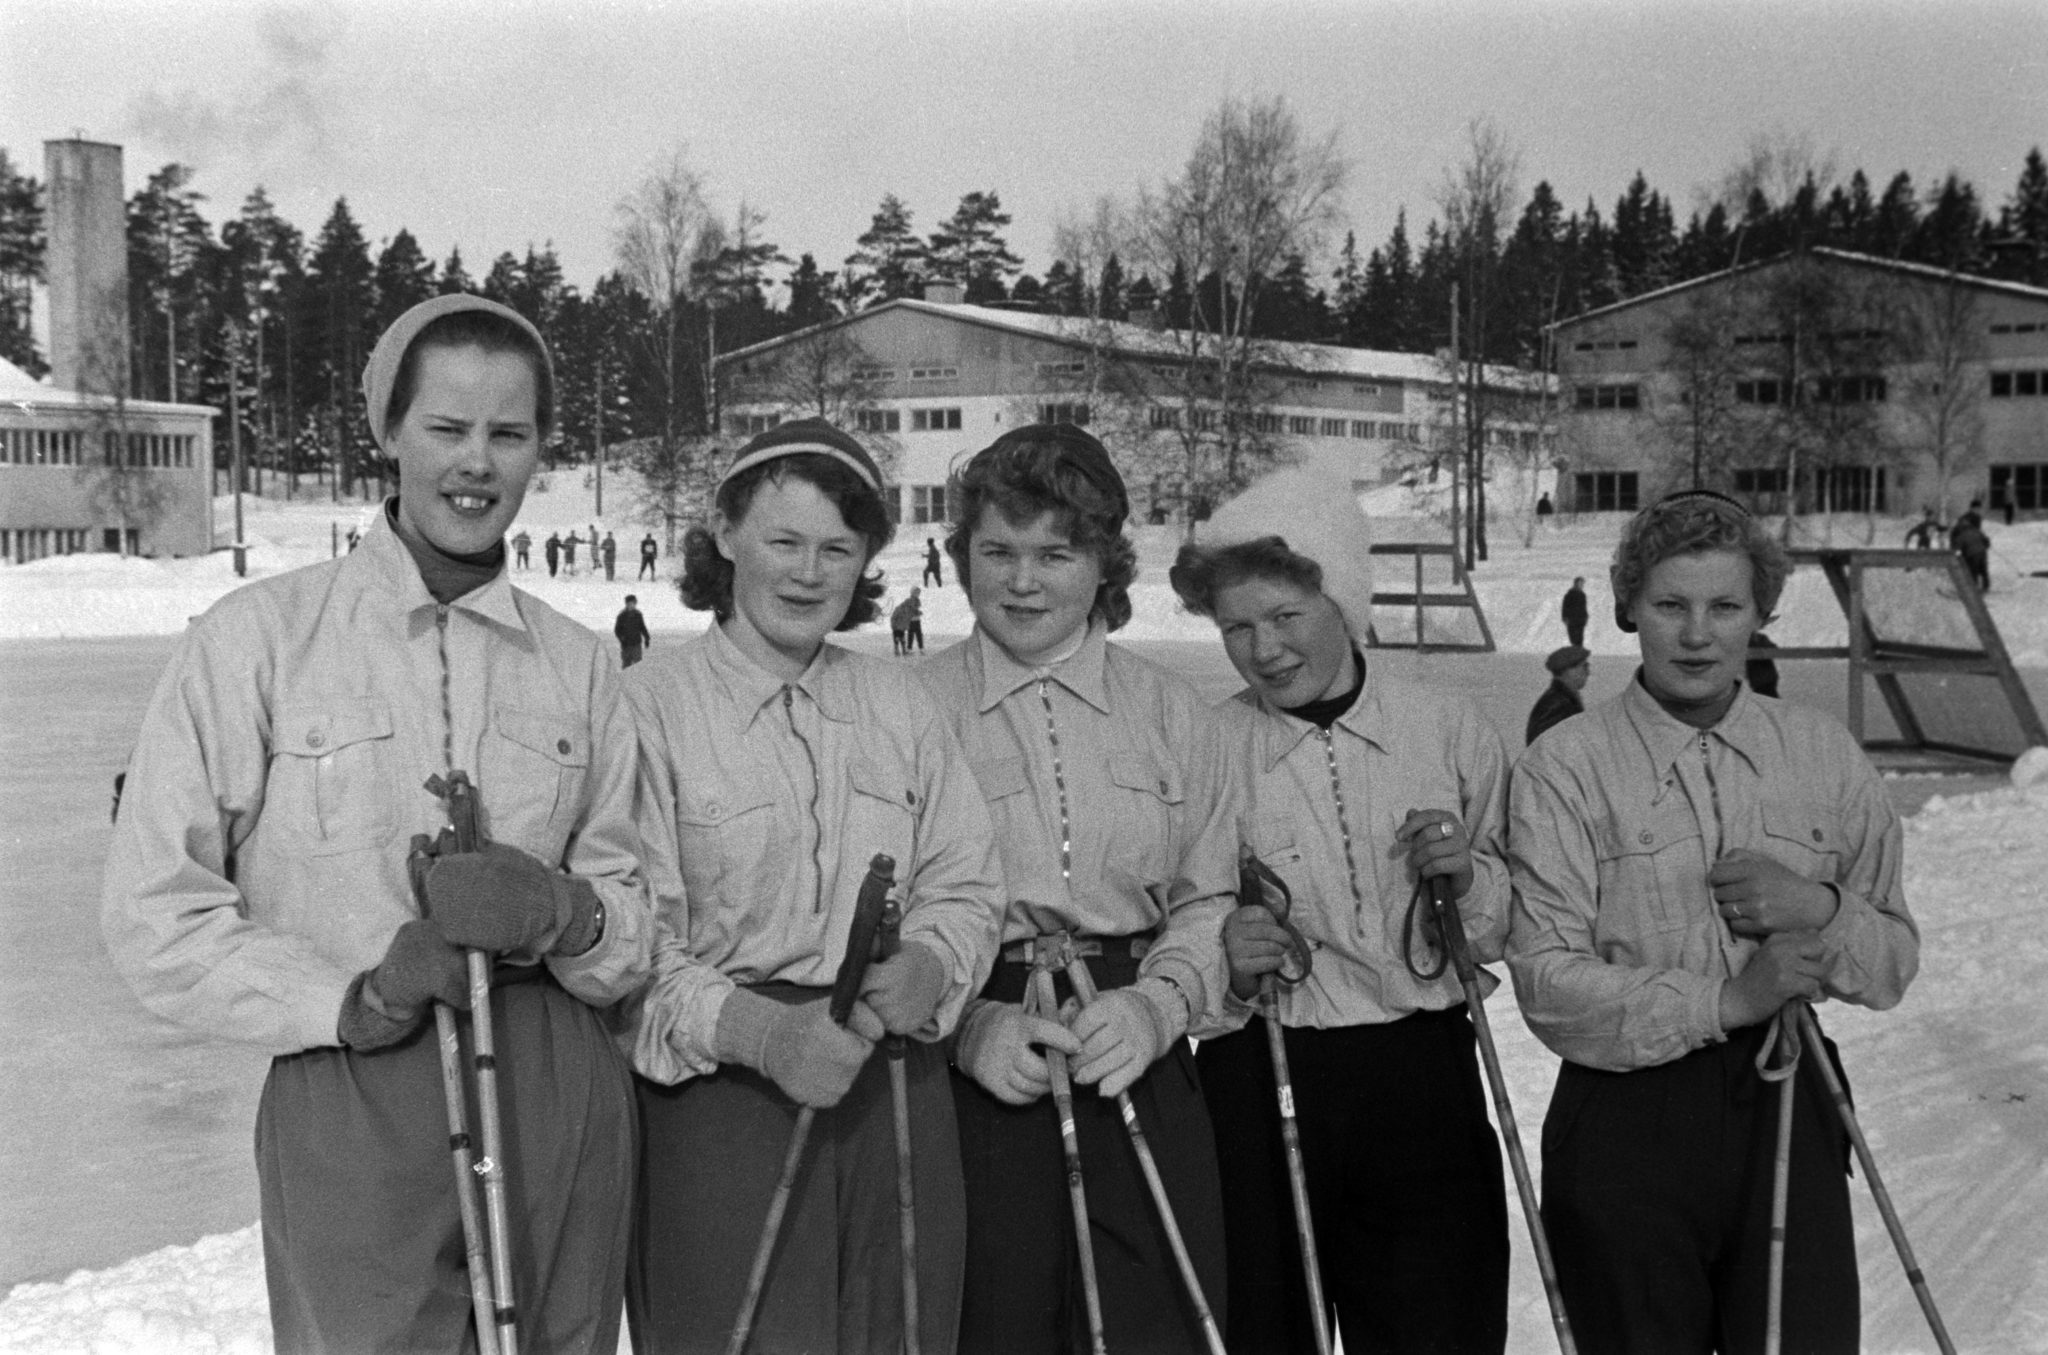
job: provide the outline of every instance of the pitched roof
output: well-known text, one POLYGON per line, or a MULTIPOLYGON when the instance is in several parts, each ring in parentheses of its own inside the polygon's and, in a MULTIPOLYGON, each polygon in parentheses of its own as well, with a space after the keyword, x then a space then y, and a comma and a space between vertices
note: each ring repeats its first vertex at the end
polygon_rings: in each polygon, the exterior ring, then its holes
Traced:
MULTIPOLYGON (((20 368, 4 359, 0 359, 0 407, 11 407, 25 411, 37 408, 98 408, 110 403, 105 397, 58 388, 30 376, 20 368)), ((126 410, 135 414, 191 414, 211 416, 217 411, 209 406, 130 399, 124 402, 126 410)))
MULTIPOLYGON (((1822 246, 1807 250, 1810 255, 1850 265, 1877 269, 1926 280, 1962 284, 2027 300, 2048 302, 2048 288, 1980 276, 1918 263, 1822 246)), ((1552 328, 1561 329, 1747 273, 1781 265, 1796 256, 1792 251, 1686 280, 1556 321, 1552 328)))
MULTIPOLYGON (((1100 347, 1125 355, 1166 361, 1185 360, 1186 354, 1174 332, 1133 322, 1091 319, 963 304, 947 304, 900 297, 857 313, 719 355, 720 364, 760 354, 815 332, 862 321, 894 309, 1024 335, 1079 348, 1100 347)), ((1380 351, 1304 342, 1266 341, 1260 344, 1260 364, 1305 375, 1441 384, 1447 380, 1441 360, 1434 355, 1380 351)), ((1496 386, 1533 385, 1540 380, 1538 373, 1501 365, 1487 365, 1484 380, 1496 386)))

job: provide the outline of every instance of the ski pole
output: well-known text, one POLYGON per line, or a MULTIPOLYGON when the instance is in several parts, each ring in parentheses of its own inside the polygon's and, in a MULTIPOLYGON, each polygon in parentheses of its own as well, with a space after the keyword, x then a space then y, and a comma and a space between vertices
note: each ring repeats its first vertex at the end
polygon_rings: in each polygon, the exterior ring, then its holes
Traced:
MULTIPOLYGON (((473 1156, 462 1067, 459 1035, 454 1010, 446 1003, 436 1002, 434 1007, 446 1114, 449 1124, 449 1143, 455 1175, 458 1209, 462 1227, 480 1355, 499 1355, 487 1239, 475 1194, 473 1156)), ((424 834, 415 834, 407 860, 414 896, 424 914, 426 910, 425 877, 434 855, 431 838, 424 834)))
POLYGON ((1942 1355, 1955 1355, 1955 1349, 1877 1167, 1844 1088, 1827 1054, 1815 1019, 1806 1002, 1796 1000, 1791 1004, 1802 1036, 1819 1051, 1815 1060, 1835 1109, 1863 1167, 1875 1201, 1903 1265, 1907 1277, 1942 1355))
POLYGON ((1292 894, 1282 878, 1248 849, 1240 859, 1240 903, 1257 902, 1289 931, 1291 968, 1284 960, 1281 973, 1263 975, 1258 999, 1275 1080, 1284 1151, 1318 1355, 1331 1355, 1332 1346, 1298 1124, 1291 1075, 1279 1012, 1278 983, 1283 979, 1292 985, 1307 977, 1312 963, 1310 952, 1288 923, 1292 894))
MULTIPOLYGON (((815 1106, 801 1106, 769 1204, 735 1323, 726 1348, 727 1355, 740 1355, 746 1347, 807 1141, 817 1114, 815 1106)), ((893 857, 877 853, 861 886, 846 950, 836 974, 828 1009, 832 1021, 845 1026, 873 952, 894 870, 893 857)))
POLYGON ((1477 1038, 1496 1114, 1509 1157, 1561 1351, 1566 1355, 1577 1353, 1533 1183, 1491 1031, 1463 923, 1447 879, 1440 875, 1428 877, 1430 896, 1446 951, 1458 977, 1477 1038))
MULTIPOLYGON (((1211 1355, 1227 1355, 1219 1330, 1201 1289, 1201 1285, 1179 1228, 1153 1154, 1129 1092, 1125 1090, 1115 1098, 1134 1148, 1211 1355)), ((1097 999, 1097 990, 1084 961, 1078 955, 1070 955, 1067 965, 1070 980, 1084 1010, 1097 999)))
MULTIPOLYGON (((471 1005, 473 1057, 484 1156, 473 1167, 483 1180, 494 1304, 493 1316, 502 1355, 517 1355, 518 1348, 502 1123, 498 1094, 491 996, 490 959, 482 950, 466 951, 471 1005)), ((465 772, 454 769, 445 780, 431 777, 426 787, 444 801, 450 823, 453 851, 464 854, 481 850, 482 838, 476 789, 465 772)))
MULTIPOLYGON (((1044 1050, 1060 1127, 1069 1194, 1076 1233, 1078 1259, 1082 1277, 1092 1355, 1106 1355, 1104 1325, 1076 1125, 1073 1092, 1065 1053, 1048 1047, 1044 1050)), ((1057 1019, 1057 998, 1051 971, 1035 962, 1026 1007, 1049 1019, 1057 1019)))
POLYGON ((1782 1011, 1773 1019, 1771 1033, 1757 1053, 1756 1067, 1761 1080, 1779 1084, 1779 1108, 1774 1162, 1765 1343, 1765 1355, 1778 1355, 1782 1347, 1784 1277, 1791 1141, 1797 1072, 1802 1050, 1796 1023, 1787 1022, 1782 1011), (1774 1048, 1779 1062, 1774 1069, 1769 1061, 1774 1048))
MULTIPOLYGON (((899 1259, 904 1310, 904 1355, 921 1355, 914 1173, 905 1057, 907 1042, 903 1035, 890 1035, 883 1042, 890 1078, 897 1161, 897 1188, 899 1215, 899 1259)), ((900 949, 901 907, 892 899, 885 904, 875 947, 875 959, 888 960, 900 949)))

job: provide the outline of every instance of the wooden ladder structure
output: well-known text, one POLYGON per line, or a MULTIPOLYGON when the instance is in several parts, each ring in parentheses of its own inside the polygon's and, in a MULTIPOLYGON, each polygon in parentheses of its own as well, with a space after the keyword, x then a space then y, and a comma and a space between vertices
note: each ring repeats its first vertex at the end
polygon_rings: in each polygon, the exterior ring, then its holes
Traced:
POLYGON ((1366 642, 1369 648, 1412 648, 1420 652, 1493 653, 1497 647, 1474 588, 1453 544, 1438 542, 1393 542, 1372 544, 1369 549, 1373 556, 1413 556, 1413 591, 1383 591, 1376 588, 1371 599, 1374 606, 1413 607, 1416 635, 1414 641, 1382 639, 1375 628, 1369 628, 1366 642), (1431 644, 1427 639, 1426 611, 1434 607, 1471 611, 1483 641, 1479 643, 1452 641, 1431 644), (1429 592, 1425 585, 1425 558, 1440 555, 1450 560, 1454 584, 1463 591, 1429 592))
POLYGON ((1955 553, 1944 550, 1848 548, 1804 548, 1788 551, 1796 565, 1817 564, 1824 572, 1847 621, 1848 645, 1753 649, 1750 657, 1783 660, 1848 659, 1847 727, 1878 764, 1898 770, 1961 771, 2009 764, 2018 754, 1930 738, 1901 676, 1908 674, 1947 674, 1981 676, 1994 679, 2010 710, 2025 746, 2048 746, 2048 731, 2013 663, 1978 588, 1955 553), (1865 577, 1877 570, 1935 571, 1949 583, 1978 640, 1978 649, 1908 642, 1880 635, 1866 612, 1865 577), (1872 679, 1900 738, 1876 741, 1867 735, 1865 677, 1872 679))

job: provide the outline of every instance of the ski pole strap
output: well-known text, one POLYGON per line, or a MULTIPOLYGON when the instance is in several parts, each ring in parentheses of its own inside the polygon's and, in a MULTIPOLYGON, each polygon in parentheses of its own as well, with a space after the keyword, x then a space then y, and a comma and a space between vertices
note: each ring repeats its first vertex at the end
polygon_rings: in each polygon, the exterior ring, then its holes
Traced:
POLYGON ((1802 1040, 1796 1021, 1788 1018, 1788 1008, 1782 1008, 1773 1016, 1755 1057, 1754 1065, 1761 1080, 1771 1083, 1781 1082, 1791 1077, 1796 1072, 1803 1050, 1802 1040), (1771 1060, 1774 1050, 1779 1057, 1774 1067, 1771 1060))
POLYGON ((1425 911, 1429 882, 1418 877, 1403 919, 1401 945, 1403 961, 1412 976, 1424 983, 1436 981, 1444 975, 1450 963, 1450 950, 1444 943, 1441 921, 1434 911, 1425 911), (1415 960, 1414 936, 1419 929, 1426 951, 1433 956, 1433 963, 1426 969, 1415 960))
POLYGON ((1292 905, 1291 892, 1283 878, 1248 848, 1241 852, 1239 874, 1239 904, 1264 907, 1288 936, 1287 949, 1277 974, 1280 982, 1292 986, 1307 978, 1312 968, 1312 952, 1305 938, 1290 920, 1292 905))

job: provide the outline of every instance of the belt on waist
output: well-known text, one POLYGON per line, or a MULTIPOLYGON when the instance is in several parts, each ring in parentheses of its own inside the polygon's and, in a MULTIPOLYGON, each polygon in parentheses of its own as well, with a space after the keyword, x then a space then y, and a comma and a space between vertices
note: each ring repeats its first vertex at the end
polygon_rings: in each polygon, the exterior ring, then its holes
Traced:
POLYGON ((1144 934, 1118 937, 1078 937, 1062 932, 1046 934, 1012 943, 1001 950, 1000 959, 1006 962, 1024 964, 1043 963, 1052 968, 1063 968, 1068 958, 1102 957, 1140 959, 1152 948, 1153 938, 1144 934))

